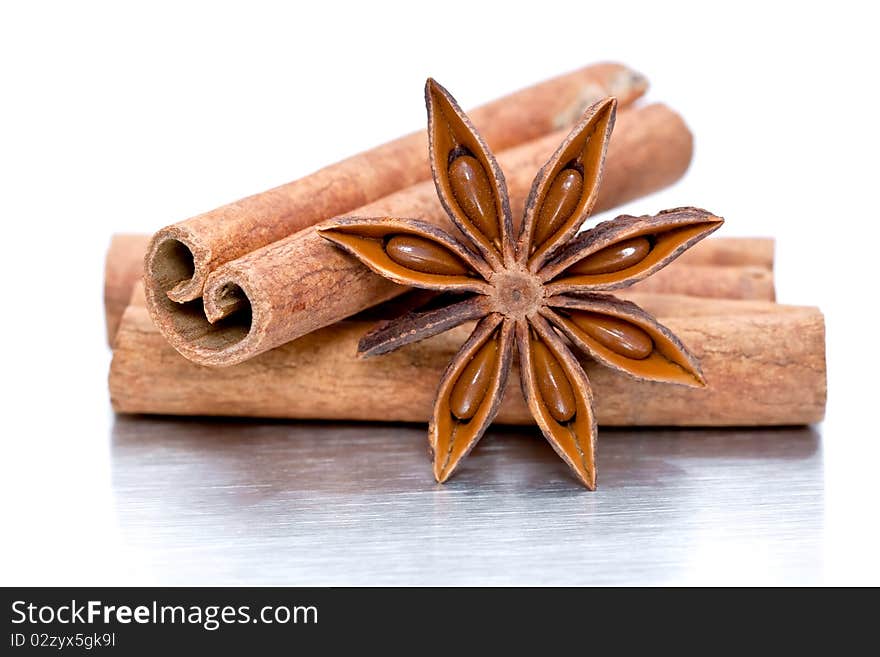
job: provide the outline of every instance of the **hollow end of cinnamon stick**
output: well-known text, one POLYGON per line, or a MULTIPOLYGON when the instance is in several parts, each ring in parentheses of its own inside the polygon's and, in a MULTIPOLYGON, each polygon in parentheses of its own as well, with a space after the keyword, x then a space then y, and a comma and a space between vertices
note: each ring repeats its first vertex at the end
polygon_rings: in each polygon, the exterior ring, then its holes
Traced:
POLYGON ((249 331, 248 304, 246 295, 238 308, 244 310, 231 327, 223 325, 211 326, 203 311, 201 297, 205 281, 210 270, 212 255, 209 246, 202 241, 204 236, 184 226, 175 225, 160 230, 150 240, 144 259, 144 272, 145 294, 148 307, 155 309, 154 316, 160 319, 163 332, 173 332, 185 337, 187 341, 209 345, 226 344, 222 336, 229 333, 230 339, 239 340, 249 331))

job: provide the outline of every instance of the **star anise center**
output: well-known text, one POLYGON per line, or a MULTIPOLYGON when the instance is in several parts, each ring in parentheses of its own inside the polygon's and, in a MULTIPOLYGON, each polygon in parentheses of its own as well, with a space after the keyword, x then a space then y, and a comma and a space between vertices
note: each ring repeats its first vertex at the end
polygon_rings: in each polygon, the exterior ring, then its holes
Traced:
POLYGON ((523 267, 507 269, 494 273, 490 280, 492 290, 490 295, 493 310, 513 319, 524 319, 535 314, 544 303, 545 289, 538 277, 523 267))

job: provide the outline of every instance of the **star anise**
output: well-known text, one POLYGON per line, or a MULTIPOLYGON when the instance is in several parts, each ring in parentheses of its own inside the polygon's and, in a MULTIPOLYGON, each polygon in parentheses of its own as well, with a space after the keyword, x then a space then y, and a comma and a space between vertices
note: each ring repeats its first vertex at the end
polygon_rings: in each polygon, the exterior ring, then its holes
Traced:
POLYGON ((381 354, 447 330, 469 320, 480 320, 441 378, 428 434, 435 478, 443 483, 478 441, 498 411, 516 343, 522 388, 530 409, 547 440, 590 490, 596 486, 595 442, 596 427, 589 381, 570 344, 606 366, 640 379, 696 386, 706 385, 697 360, 670 331, 637 306, 601 292, 625 287, 654 273, 721 225, 724 220, 697 208, 681 208, 643 217, 621 216, 575 236, 595 203, 606 150, 615 121, 616 100, 609 97, 592 105, 535 178, 516 239, 505 180, 495 158, 451 95, 432 79, 426 83, 430 156, 434 180, 442 204, 467 244, 429 223, 412 219, 342 217, 321 225, 320 234, 358 258, 376 273, 403 285, 445 292, 431 308, 414 311, 365 335, 358 348, 361 357, 381 354))

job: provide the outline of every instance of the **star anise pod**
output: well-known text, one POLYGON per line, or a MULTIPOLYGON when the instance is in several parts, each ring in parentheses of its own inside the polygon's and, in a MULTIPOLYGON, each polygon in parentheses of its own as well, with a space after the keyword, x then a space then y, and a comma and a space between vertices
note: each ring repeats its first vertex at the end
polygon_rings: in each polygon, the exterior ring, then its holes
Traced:
POLYGON ((498 411, 516 343, 522 388, 530 409, 547 440, 590 490, 596 486, 595 442, 596 427, 589 381, 570 345, 607 366, 640 379, 696 386, 706 385, 697 360, 670 331, 637 306, 601 292, 625 287, 654 273, 721 225, 724 220, 698 208, 681 208, 643 217, 621 216, 575 236, 596 201, 604 159, 615 118, 616 100, 609 97, 592 105, 535 178, 516 238, 504 177, 494 157, 451 95, 432 79, 426 85, 430 157, 437 193, 448 215, 467 240, 463 242, 431 224, 413 219, 341 217, 319 226, 320 234, 355 256, 376 273, 403 285, 445 292, 432 307, 415 311, 365 334, 358 347, 361 357, 381 354, 448 330, 466 321, 480 320, 441 378, 428 431, 435 478, 443 483, 478 441, 498 411))

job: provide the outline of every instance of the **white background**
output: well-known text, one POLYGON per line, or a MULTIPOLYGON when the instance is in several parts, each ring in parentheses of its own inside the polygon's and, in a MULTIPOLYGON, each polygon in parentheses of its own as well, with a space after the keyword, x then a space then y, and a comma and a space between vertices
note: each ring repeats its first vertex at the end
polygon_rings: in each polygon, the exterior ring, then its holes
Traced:
POLYGON ((2 213, 3 349, 2 527, 0 583, 113 583, 127 568, 118 562, 114 533, 72 524, 84 505, 92 508, 98 529, 111 513, 103 481, 109 466, 107 438, 111 417, 105 379, 110 356, 104 342, 101 289, 104 252, 111 232, 145 232, 294 178, 355 152, 424 126, 422 84, 428 74, 440 80, 467 107, 595 60, 618 59, 645 73, 653 84, 648 98, 665 101, 683 114, 697 137, 692 168, 680 184, 624 208, 638 214, 686 204, 706 207, 728 218, 722 234, 776 236, 778 294, 782 302, 819 305, 827 315, 830 401, 823 432, 826 500, 826 580, 835 583, 880 582, 878 570, 877 409, 878 328, 875 285, 880 239, 878 204, 877 20, 862 3, 738 3, 444 2, 434 4, 316 3, 4 3, 0 13, 0 209, 2 213))

